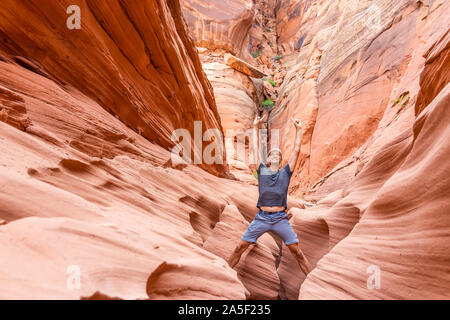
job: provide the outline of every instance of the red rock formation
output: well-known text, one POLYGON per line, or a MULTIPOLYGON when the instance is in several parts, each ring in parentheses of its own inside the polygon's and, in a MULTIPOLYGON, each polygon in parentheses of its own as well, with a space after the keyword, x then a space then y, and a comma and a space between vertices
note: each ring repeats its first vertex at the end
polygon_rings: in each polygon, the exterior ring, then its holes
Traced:
MULTIPOLYGON (((21 1, 8 0, 3 2, 1 10, 0 33, 2 40, 0 52, 3 61, 15 63, 55 81, 68 90, 74 88, 91 98, 113 115, 117 115, 122 122, 144 137, 166 148, 175 145, 170 136, 175 128, 187 128, 194 137, 194 120, 202 121, 202 131, 215 127, 222 130, 211 87, 202 71, 198 55, 186 31, 178 1, 64 1, 33 4, 21 1), (65 8, 77 3, 81 10, 81 30, 69 30, 65 22, 69 17, 65 8)), ((216 174, 226 175, 226 171, 222 165, 211 166, 203 165, 206 169, 216 174)))
MULTIPOLYGON (((93 1, 81 2, 82 30, 69 31, 65 26, 67 1, 38 3, 7 1, 1 5, 0 118, 1 188, 0 199, 2 270, 0 274, 1 297, 5 299, 18 298, 81 298, 110 297, 130 299, 147 298, 146 283, 153 271, 163 264, 175 263, 181 257, 193 262, 186 267, 185 276, 193 275, 199 267, 210 262, 220 266, 211 277, 211 288, 229 287, 229 282, 220 284, 216 280, 222 276, 235 284, 227 298, 245 298, 246 289, 224 260, 201 247, 228 203, 235 203, 246 217, 254 216, 256 208, 246 199, 240 199, 243 192, 254 198, 255 188, 213 176, 198 168, 191 166, 176 168, 166 167, 172 155, 164 148, 169 147, 171 130, 180 127, 192 128, 193 120, 203 120, 203 130, 216 127, 221 129, 211 88, 201 69, 199 58, 186 33, 176 1, 103 2, 93 1)), ((219 174, 224 172, 223 166, 205 166, 209 170, 219 174)), ((211 291, 209 297, 224 297, 215 291, 211 291)), ((194 292, 183 297, 199 297, 194 292)))
MULTIPOLYGON (((225 135, 226 145, 227 162, 230 166, 231 173, 237 178, 255 184, 255 179, 251 174, 246 162, 247 157, 242 155, 240 150, 247 152, 249 146, 247 129, 251 127, 257 109, 254 103, 260 98, 256 94, 257 89, 249 76, 234 69, 227 65, 229 53, 239 56, 243 53, 250 56, 244 47, 254 16, 254 9, 251 1, 243 0, 235 0, 228 2, 219 1, 207 3, 191 0, 182 1, 184 18, 186 18, 190 32, 198 46, 203 67, 214 89, 214 94, 225 135)), ((260 77, 264 75, 253 67, 247 66, 248 73, 260 77)), ((248 63, 237 58, 244 65, 248 63)), ((232 59, 236 63, 236 58, 232 59)))
POLYGON ((216 0, 207 2, 196 0, 182 0, 183 9, 183 13, 192 34, 198 46, 213 49, 222 49, 239 56, 245 46, 244 42, 248 36, 248 32, 253 22, 254 12, 251 0, 232 0, 226 1, 216 0))
MULTIPOLYGON (((79 83, 76 77, 63 86, 46 69, 38 70, 23 62, 35 59, 33 55, 23 57, 18 64, 3 46, 0 66, 0 131, 1 177, 0 210, 2 266, 0 277, 1 297, 6 299, 17 298, 83 298, 110 297, 128 299, 145 298, 156 291, 147 291, 146 284, 166 277, 165 272, 156 277, 149 277, 162 265, 179 265, 187 277, 193 276, 205 265, 221 266, 211 274, 203 272, 202 277, 210 278, 208 298, 230 298, 243 299, 249 295, 275 299, 280 283, 273 265, 267 264, 266 272, 239 277, 238 273, 230 269, 224 260, 239 240, 238 234, 228 238, 229 248, 220 255, 208 245, 221 234, 213 232, 226 205, 235 205, 246 220, 251 220, 256 212, 257 188, 242 183, 219 178, 191 165, 173 168, 167 165, 171 157, 170 152, 140 135, 82 90, 84 83, 79 83), (71 276, 80 271, 80 288, 71 276), (223 288, 224 296, 211 288, 223 288), (262 290, 269 285, 275 288, 269 292, 262 290), (222 277, 229 280, 224 282, 216 280, 222 277)), ((269 245, 256 245, 250 254, 242 258, 239 267, 244 269, 262 261, 273 261, 276 251, 272 239, 267 235, 269 245)), ((179 110, 169 116, 188 122, 190 112, 207 115, 210 111, 209 106, 195 106, 187 114, 179 110)), ((185 286, 183 298, 200 298, 198 286, 185 286)), ((193 91, 185 94, 207 97, 210 93, 198 86, 190 87, 193 91)), ((188 64, 179 57, 178 64, 194 72, 195 65, 188 64)), ((91 77, 100 84, 94 89, 100 91, 103 78, 95 78, 93 69, 91 77)), ((13 14, 4 5, 1 14, 13 14)), ((130 90, 135 90, 134 78, 130 78, 130 90)), ((176 278, 173 283, 166 281, 167 287, 178 284, 176 278)), ((164 298, 174 298, 173 293, 168 293, 164 298)), ((112 64, 107 67, 112 69, 120 67, 112 64)), ((193 84, 200 80, 191 77, 193 84)))
POLYGON ((82 30, 67 30, 66 25, 68 0, 41 3, 6 0, 0 7, 0 182, 0 252, 0 298, 141 299, 414 299, 418 298, 449 299, 449 198, 449 77, 449 23, 443 18, 449 15, 450 5, 445 1, 377 1, 377 7, 355 0, 320 2, 305 0, 233 0, 205 2, 185 0, 183 9, 201 58, 189 37, 178 1, 78 1, 82 11, 82 30), (303 137, 300 159, 292 179, 291 194, 307 194, 316 204, 292 197, 288 199, 290 221, 300 238, 300 246, 315 269, 306 279, 278 235, 265 233, 243 256, 234 271, 225 263, 256 212, 257 189, 245 163, 233 163, 233 170, 242 181, 223 179, 228 169, 221 165, 175 165, 170 161, 171 131, 182 126, 193 132, 193 120, 203 121, 203 131, 210 128, 244 130, 249 128, 260 103, 263 84, 227 66, 223 58, 227 50, 274 77, 277 102, 270 116, 270 128, 280 128, 283 152, 292 152, 293 132, 289 119, 292 115, 303 119, 303 137), (262 51, 256 59, 250 55, 257 49, 262 51))
MULTIPOLYGON (((248 221, 256 212, 256 187, 216 177, 191 164, 181 170, 164 166, 170 158, 170 152, 150 142, 130 129, 90 98, 74 90, 66 92, 54 82, 21 67, 0 62, 0 82, 16 95, 8 95, 15 101, 23 100, 31 124, 24 132, 9 124, 0 121, 0 151, 3 157, 0 172, 2 184, 0 216, 3 221, 0 232, 2 259, 0 276, 1 298, 67 298, 92 297, 98 290, 102 295, 127 299, 147 298, 146 283, 153 271, 164 263, 180 265, 186 276, 193 276, 201 266, 212 263, 222 267, 201 275, 211 280, 211 288, 224 288, 227 298, 244 299, 246 290, 236 272, 231 270, 223 259, 203 248, 203 243, 209 243, 215 227, 224 208, 229 204, 234 204, 248 221), (81 289, 67 284, 74 269, 70 266, 79 267, 81 278, 81 289), (216 282, 222 276, 234 284, 231 288, 228 282, 216 282), (188 262, 180 264, 180 257, 188 262)), ((183 298, 200 298, 196 288, 187 286, 183 298)), ((209 291, 208 298, 224 298, 214 290, 209 291)), ((239 239, 236 235, 228 238, 230 249, 239 239)), ((266 287, 263 275, 257 276, 261 287, 266 287)), ((243 257, 241 264, 249 266, 249 260, 243 257)))
MULTIPOLYGON (((368 207, 349 235, 331 250, 319 263, 317 267, 305 281, 300 290, 300 298, 313 299, 355 299, 450 299, 448 285, 450 280, 449 237, 450 220, 446 214, 450 208, 450 201, 448 194, 450 183, 450 169, 446 160, 450 156, 449 131, 448 123, 450 119, 450 85, 447 85, 433 101, 418 117, 414 126, 414 135, 403 162, 399 159, 400 166, 381 187, 368 203, 368 207), (372 265, 379 269, 380 283, 379 288, 373 288, 370 277, 372 265)), ((392 158, 396 157, 395 149, 382 151, 392 158)), ((376 178, 376 171, 371 171, 372 179, 376 178)))
MULTIPOLYGON (((293 225, 303 239, 302 249, 316 267, 303 283, 304 277, 298 274, 293 282, 292 271, 296 262, 284 254, 278 271, 285 297, 291 299, 389 299, 448 298, 448 232, 449 222, 442 215, 449 210, 448 197, 444 196, 449 186, 441 178, 449 168, 445 160, 447 132, 445 124, 448 114, 444 106, 448 105, 448 77, 448 23, 443 23, 440 17, 447 15, 450 7, 442 2, 438 1, 421 5, 403 6, 400 11, 393 11, 395 19, 363 49, 353 64, 351 55, 337 69, 330 68, 328 62, 321 64, 328 47, 319 50, 324 43, 320 31, 303 43, 296 66, 289 70, 280 93, 285 100, 273 114, 273 124, 280 123, 296 111, 305 120, 307 139, 302 147, 303 161, 299 166, 299 178, 304 192, 312 187, 318 200, 330 193, 328 198, 319 202, 318 208, 304 210, 300 215, 294 210, 293 225), (384 111, 370 133, 351 124, 354 118, 359 124, 368 120, 363 114, 345 112, 353 100, 367 101, 358 107, 367 113, 374 95, 380 97, 375 103, 384 101, 383 95, 388 98, 384 111), (372 270, 380 270, 381 287, 372 288, 372 270), (353 128, 358 134, 336 130, 339 126, 353 128), (321 220, 326 226, 311 224, 310 219, 321 220), (300 70, 300 80, 289 74, 300 70), (339 164, 325 169, 326 164, 334 161, 339 164), (321 176, 314 186, 306 184, 321 176), (311 88, 317 92, 317 96, 307 94, 311 88), (299 90, 295 91, 295 83, 301 83, 299 90), (391 72, 395 80, 385 76, 391 72), (319 57, 321 63, 316 63, 315 55, 319 57), (346 159, 342 152, 352 155, 346 159), (392 48, 396 51, 384 56, 392 48), (328 249, 323 248, 328 240, 328 249)), ((307 22, 321 25, 317 20, 308 20, 311 15, 304 16, 307 22)), ((350 44, 346 49, 350 52, 355 49, 350 44)), ((325 14, 324 20, 333 18, 325 14)))
MULTIPOLYGON (((252 247, 245 252, 236 266, 236 270, 241 281, 249 291, 247 299, 277 299, 280 287, 280 282, 276 271, 275 264, 276 259, 279 258, 279 249, 277 244, 273 238, 268 234, 264 234, 259 239, 257 245, 251 245, 252 247)), ((211 236, 204 242, 203 247, 207 250, 225 259, 229 257, 235 248, 236 240, 240 238, 248 226, 248 224, 242 216, 236 206, 230 204, 222 211, 220 220, 215 226, 211 236)))
POLYGON ((199 49, 202 64, 213 87, 219 115, 226 135, 236 140, 226 146, 227 158, 231 173, 238 179, 254 184, 257 183, 248 167, 248 156, 242 156, 239 150, 244 150, 248 155, 251 124, 256 114, 263 110, 261 103, 266 98, 276 101, 277 88, 273 88, 270 84, 265 86, 263 81, 254 78, 260 78, 266 75, 279 85, 282 80, 284 73, 277 70, 282 67, 280 63, 274 60, 277 54, 276 46, 275 9, 275 0, 252 1, 236 0, 224 2, 214 1, 206 3, 202 1, 192 0, 182 1, 184 15, 188 23, 190 33, 192 34, 199 49), (265 17, 264 14, 268 14, 270 18, 265 17), (239 71, 234 71, 230 66, 239 71))
POLYGON ((161 300, 170 299, 183 300, 194 299, 199 300, 203 299, 208 300, 231 299, 235 300, 244 299, 246 294, 245 289, 237 278, 235 272, 230 268, 226 269, 228 275, 223 272, 224 265, 220 262, 206 260, 200 265, 197 258, 192 260, 184 259, 174 260, 172 263, 164 262, 155 269, 148 279, 146 288, 147 293, 151 300, 161 300), (205 274, 210 274, 206 278, 205 274))
POLYGON ((445 51, 445 39, 449 26, 438 18, 447 14, 448 7, 440 1, 425 3, 410 1, 381 1, 374 5, 348 1, 332 2, 320 5, 312 1, 281 1, 277 14, 278 22, 279 46, 285 53, 285 63, 290 65, 279 93, 280 98, 270 118, 271 128, 280 128, 281 145, 284 152, 291 153, 295 129, 287 124, 291 115, 300 117, 304 124, 301 154, 291 191, 296 194, 315 193, 314 197, 319 199, 328 193, 342 188, 351 184, 352 179, 370 158, 382 139, 386 128, 392 134, 412 125, 414 117, 408 110, 417 101, 417 106, 429 103, 436 94, 448 81, 447 76, 433 77, 437 91, 426 98, 420 96, 418 82, 424 62, 423 55, 429 55, 425 71, 435 73, 438 68, 446 69, 446 61, 442 60, 445 55, 431 54, 431 48, 435 48, 438 52, 445 51), (426 45, 421 39, 427 39, 426 45), (429 64, 436 59, 434 65, 429 64))
POLYGON ((417 115, 425 108, 450 81, 450 60, 450 32, 447 31, 437 42, 436 37, 443 35, 437 23, 430 34, 431 36, 427 41, 428 48, 424 56, 426 59, 424 71, 421 73, 420 84, 422 88, 417 99, 415 111, 417 115))

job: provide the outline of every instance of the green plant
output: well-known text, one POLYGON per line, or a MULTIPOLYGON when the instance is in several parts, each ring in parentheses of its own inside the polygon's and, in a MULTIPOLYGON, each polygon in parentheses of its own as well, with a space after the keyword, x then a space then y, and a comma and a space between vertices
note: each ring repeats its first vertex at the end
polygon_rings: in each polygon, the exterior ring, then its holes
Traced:
POLYGON ((267 109, 269 111, 273 108, 274 104, 275 103, 271 100, 269 99, 265 99, 267 100, 264 100, 261 104, 262 107, 267 109))
POLYGON ((277 55, 273 58, 273 59, 277 61, 279 61, 282 57, 283 56, 277 55))
POLYGON ((276 83, 272 80, 269 78, 265 78, 262 80, 267 81, 274 87, 276 86, 276 83))
POLYGON ((262 51, 260 50, 252 53, 250 54, 255 58, 257 58, 261 55, 262 51))
POLYGON ((253 175, 256 179, 258 179, 258 175, 257 171, 255 171, 254 170, 253 175))
POLYGON ((265 30, 268 32, 270 32, 272 30, 268 27, 267 26, 265 30))
MULTIPOLYGON (((401 103, 404 99, 408 97, 409 93, 410 92, 404 92, 406 93, 402 93, 395 101, 392 101, 393 105, 394 106, 401 103)), ((401 105, 403 106, 410 100, 408 99, 401 105)))
POLYGON ((393 103, 393 105, 395 105, 401 102, 402 98, 401 96, 399 97, 391 103, 393 103))

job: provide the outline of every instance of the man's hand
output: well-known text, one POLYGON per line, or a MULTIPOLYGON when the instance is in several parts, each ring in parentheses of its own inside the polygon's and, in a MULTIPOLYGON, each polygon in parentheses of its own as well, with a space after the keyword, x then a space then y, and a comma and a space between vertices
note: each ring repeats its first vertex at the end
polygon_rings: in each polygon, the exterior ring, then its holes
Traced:
POLYGON ((290 170, 293 172, 294 171, 296 162, 300 151, 301 141, 302 131, 301 133, 302 124, 300 119, 296 119, 292 117, 291 118, 291 119, 296 129, 296 135, 294 145, 294 149, 292 153, 288 163, 289 163, 290 170))
POLYGON ((292 120, 294 125, 296 128, 296 130, 300 130, 302 128, 302 124, 300 119, 296 119, 292 117, 291 116, 291 120, 292 120))
POLYGON ((261 123, 267 119, 267 115, 269 114, 265 113, 264 113, 262 117, 257 115, 254 120, 253 124, 254 126, 258 126, 259 128, 260 123, 261 123))

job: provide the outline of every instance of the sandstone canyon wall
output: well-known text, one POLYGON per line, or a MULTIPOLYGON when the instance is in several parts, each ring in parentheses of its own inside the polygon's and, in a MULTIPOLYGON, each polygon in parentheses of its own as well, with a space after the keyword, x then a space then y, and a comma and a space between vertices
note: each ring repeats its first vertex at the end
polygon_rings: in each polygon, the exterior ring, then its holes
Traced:
POLYGON ((186 30, 177 1, 75 1, 81 8, 82 30, 67 30, 67 8, 74 1, 4 1, 0 10, 1 45, 0 50, 0 191, 0 249, 1 253, 0 292, 1 299, 77 299, 82 298, 163 299, 242 299, 255 297, 277 299, 280 283, 274 266, 280 250, 273 237, 265 235, 258 246, 253 247, 233 271, 225 261, 256 211, 257 188, 243 183, 217 177, 226 174, 225 165, 173 166, 169 149, 172 129, 182 127, 192 131, 194 119, 202 121, 204 130, 211 128, 222 130, 210 84, 203 72, 197 52, 186 30), (246 272, 246 264, 260 263, 262 274, 256 276, 246 272))
POLYGON ((291 191, 311 199, 322 199, 314 209, 296 210, 293 223, 304 235, 303 249, 317 265, 306 281, 300 274, 295 285, 292 280, 292 269, 297 264, 285 255, 278 269, 286 297, 312 299, 345 298, 350 299, 449 298, 448 214, 449 210, 448 181, 447 145, 448 109, 448 67, 449 25, 450 7, 446 1, 280 1, 278 9, 278 44, 288 72, 279 91, 280 97, 270 119, 271 125, 282 129, 283 151, 291 152, 294 132, 286 123, 291 115, 299 116, 304 123, 301 158, 297 165, 291 191), (368 280, 371 268, 379 270, 383 283, 378 290, 369 290, 368 280))
MULTIPOLYGON (((191 34, 199 50, 202 65, 213 88, 218 110, 226 136, 236 137, 226 148, 227 158, 231 173, 240 180, 255 184, 255 180, 248 168, 248 156, 250 145, 252 122, 255 116, 263 111, 261 104, 264 99, 270 99, 275 103, 277 95, 276 85, 280 85, 285 73, 284 67, 274 58, 278 55, 275 12, 276 1, 272 0, 256 1, 245 0, 221 1, 182 0, 183 12, 191 34), (229 63, 230 54, 235 64, 229 63), (245 150, 244 156, 239 150, 245 150), (273 86, 268 80, 273 81, 273 86)), ((267 133, 261 132, 262 138, 267 140, 267 133)), ((267 130, 267 123, 261 127, 267 130)))
MULTIPOLYGON (((281 96, 271 118, 271 125, 280 129, 284 140, 281 144, 284 151, 291 152, 294 133, 292 128, 285 125, 289 116, 294 115, 302 118, 305 125, 302 144, 301 157, 296 170, 296 183, 291 185, 291 192, 318 199, 349 184, 371 157, 374 151, 390 135, 412 125, 415 115, 409 109, 421 101, 419 80, 425 63, 426 48, 440 39, 448 30, 448 23, 441 18, 448 15, 447 3, 443 1, 335 1, 331 2, 309 1, 280 1, 278 13, 278 43, 289 71, 280 89, 281 96)), ((432 81, 438 81, 434 95, 448 82, 448 71, 432 81)), ((441 70, 446 70, 446 65, 440 65, 441 70)))
MULTIPOLYGON (((448 237, 444 231, 450 227, 446 214, 449 210, 448 185, 437 181, 442 174, 431 174, 432 169, 448 171, 448 165, 439 154, 427 156, 423 154, 425 145, 434 143, 445 154, 446 144, 440 140, 446 137, 448 66, 449 26, 449 4, 444 1, 318 1, 304 0, 254 1, 252 27, 241 28, 248 20, 248 1, 235 1, 228 8, 236 14, 231 18, 225 14, 219 19, 211 13, 217 2, 209 2, 207 11, 203 1, 188 0, 184 10, 197 46, 204 47, 205 57, 214 49, 218 61, 227 51, 258 67, 276 82, 274 93, 275 107, 271 110, 267 128, 280 130, 280 146, 287 156, 292 151, 295 131, 290 122, 292 116, 300 118, 304 124, 300 159, 297 163, 290 188, 290 193, 314 201, 321 200, 312 209, 290 209, 294 217, 291 222, 301 236, 301 247, 316 267, 302 286, 304 277, 293 258, 282 250, 281 261, 277 269, 281 282, 280 297, 288 299, 307 298, 429 298, 448 297, 448 237), (384 284, 380 290, 370 290, 366 282, 371 267, 380 268, 384 284), (420 198, 417 193, 435 194, 437 208, 420 198), (426 137, 417 138, 424 122, 431 123, 426 137), (427 190, 420 191, 416 181, 429 179, 427 190), (215 42, 219 38, 231 41, 226 47, 219 41, 215 42), (417 165, 429 166, 429 171, 418 169, 417 165), (407 281, 417 281, 417 286, 411 288, 407 281), (429 118, 442 119, 439 125, 429 118), (220 37, 210 30, 221 30, 220 37), (420 242, 420 250, 415 247, 415 240, 420 242), (429 163, 429 157, 439 159, 429 163), (405 271, 396 275, 397 268, 405 271), (217 29, 211 28, 213 20, 217 29)), ((242 111, 239 100, 228 99, 235 105, 229 108, 242 111)), ((254 99, 254 112, 260 112, 259 99, 254 99)), ((209 75, 216 93, 214 78, 217 73, 212 70, 209 75)), ((265 90, 265 99, 272 96, 265 90)), ((250 127, 248 121, 239 125, 250 127)), ((224 127, 229 128, 231 123, 225 122, 224 127)))
POLYGON ((0 252, 0 299, 22 298, 223 299, 450 299, 450 201, 449 88, 450 6, 445 0, 412 1, 216 0, 13 1, 7 0, 0 7, 0 252), (304 123, 301 153, 291 181, 288 205, 291 225, 299 235, 300 246, 314 268, 306 279, 278 235, 267 232, 244 255, 234 271, 225 262, 256 212, 257 186, 245 160, 234 156, 237 146, 249 150, 247 132, 256 113, 270 112, 265 128, 278 129, 285 162, 293 147, 294 133, 290 118, 297 117, 304 123), (171 161, 172 130, 185 127, 194 136, 194 120, 202 121, 202 131, 216 127, 221 133, 238 132, 225 154, 232 155, 229 164, 174 165, 171 161), (67 30, 67 8, 74 3, 82 9, 82 30, 67 30), (370 271, 379 270, 380 288, 369 287, 370 271), (274 100, 274 107, 261 107, 264 98, 274 100), (230 54, 239 67, 226 62, 230 54))
MULTIPOLYGON (((201 121, 203 132, 210 128, 218 128, 222 130, 212 90, 201 67, 198 55, 185 28, 178 2, 142 1, 44 1, 11 1, 4 2, 0 24, 2 43, 1 51, 4 62, 22 66, 55 82, 62 87, 74 88, 89 97, 136 132, 151 141, 168 149, 175 144, 170 138, 174 129, 185 128, 194 136, 194 120, 201 121), (65 10, 71 5, 78 5, 81 11, 81 30, 69 30, 66 23, 69 16, 65 10)), ((226 175, 224 166, 203 166, 212 173, 226 175)), ((80 141, 80 149, 88 148, 80 141)))

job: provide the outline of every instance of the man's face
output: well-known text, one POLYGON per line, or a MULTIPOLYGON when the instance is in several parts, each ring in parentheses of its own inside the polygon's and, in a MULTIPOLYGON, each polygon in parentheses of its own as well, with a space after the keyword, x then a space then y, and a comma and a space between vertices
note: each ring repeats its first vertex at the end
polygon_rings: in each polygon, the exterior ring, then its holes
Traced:
POLYGON ((268 162, 273 163, 277 163, 278 165, 281 161, 281 154, 277 151, 272 151, 268 156, 268 162))

